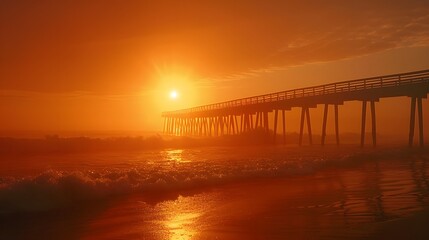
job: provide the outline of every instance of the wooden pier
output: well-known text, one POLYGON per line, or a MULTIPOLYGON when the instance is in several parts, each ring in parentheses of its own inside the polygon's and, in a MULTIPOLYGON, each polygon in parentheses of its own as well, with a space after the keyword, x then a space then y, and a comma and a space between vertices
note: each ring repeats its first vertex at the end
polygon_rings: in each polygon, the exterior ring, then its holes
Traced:
POLYGON ((319 105, 324 105, 321 144, 325 145, 328 111, 330 106, 334 106, 334 115, 336 143, 340 144, 339 131, 338 106, 348 101, 358 101, 362 102, 361 138, 360 144, 364 147, 365 141, 367 106, 369 102, 371 118, 372 143, 375 147, 377 143, 376 124, 376 104, 381 98, 398 97, 405 96, 410 98, 410 106, 409 146, 413 146, 415 124, 416 106, 419 134, 419 146, 424 147, 423 130, 423 114, 422 99, 427 97, 429 90, 429 70, 418 71, 345 81, 310 87, 295 89, 239 99, 185 109, 175 111, 163 112, 164 124, 164 133, 181 136, 215 136, 239 134, 261 128, 270 134, 269 119, 268 114, 274 112, 273 133, 274 142, 277 135, 279 112, 282 114, 283 142, 286 142, 286 112, 294 108, 301 108, 301 115, 299 141, 300 146, 302 143, 304 128, 306 124, 310 145, 313 142, 309 108, 315 108, 319 105))

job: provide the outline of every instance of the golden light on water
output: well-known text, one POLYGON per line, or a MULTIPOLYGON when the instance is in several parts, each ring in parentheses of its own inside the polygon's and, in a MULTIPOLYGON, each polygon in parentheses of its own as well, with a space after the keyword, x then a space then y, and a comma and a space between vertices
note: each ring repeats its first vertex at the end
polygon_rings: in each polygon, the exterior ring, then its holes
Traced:
POLYGON ((178 196, 177 200, 163 202, 157 206, 160 210, 161 216, 164 216, 164 219, 160 221, 160 227, 164 230, 162 236, 161 234, 162 239, 178 240, 201 239, 201 234, 206 225, 204 217, 208 209, 213 207, 211 204, 213 200, 212 196, 208 197, 203 195, 197 195, 189 197, 178 196))
POLYGON ((189 162, 189 159, 184 158, 183 155, 184 150, 182 149, 175 149, 173 150, 167 150, 164 152, 166 156, 166 159, 173 162, 179 162, 183 163, 185 162, 189 162))
POLYGON ((196 229, 192 228, 192 224, 196 224, 194 222, 196 218, 197 218, 201 215, 197 213, 187 212, 189 213, 180 213, 176 215, 172 216, 172 218, 168 220, 165 224, 169 231, 170 235, 170 240, 185 240, 192 239, 193 236, 197 233, 196 229))

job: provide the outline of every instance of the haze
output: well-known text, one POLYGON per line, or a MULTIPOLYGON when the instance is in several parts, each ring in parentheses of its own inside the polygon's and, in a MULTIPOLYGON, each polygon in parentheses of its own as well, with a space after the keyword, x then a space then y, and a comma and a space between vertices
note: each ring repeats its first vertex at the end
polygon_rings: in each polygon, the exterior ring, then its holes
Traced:
MULTIPOLYGON (((364 77, 425 69, 429 68, 429 4, 425 1, 404 1, 390 5, 382 1, 360 1, 355 3, 340 1, 193 1, 56 1, 2 0, 0 7, 0 131, 8 132, 28 130, 47 131, 157 131, 162 129, 161 112, 294 88, 364 77), (177 98, 170 98, 171 91, 177 91, 177 98)), ((392 133, 398 123, 407 126, 409 101, 404 99, 384 101, 379 106, 379 118, 386 119, 393 117, 392 110, 403 111, 403 118, 395 115, 396 121, 388 121, 379 128, 381 133, 392 133)), ((348 108, 342 111, 342 131, 358 131, 360 125, 353 119, 360 114, 358 109, 348 108)), ((298 125, 298 114, 293 112, 289 117, 293 123, 290 132, 298 125)))

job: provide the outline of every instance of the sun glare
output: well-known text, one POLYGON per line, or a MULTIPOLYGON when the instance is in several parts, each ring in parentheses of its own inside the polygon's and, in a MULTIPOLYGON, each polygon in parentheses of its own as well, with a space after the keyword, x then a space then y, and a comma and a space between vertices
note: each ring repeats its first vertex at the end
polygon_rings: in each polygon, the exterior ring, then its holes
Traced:
POLYGON ((173 100, 178 98, 178 92, 176 90, 172 90, 170 93, 170 98, 173 99, 173 100))
POLYGON ((153 86, 154 89, 151 93, 152 97, 150 98, 157 104, 156 108, 162 111, 171 111, 180 109, 187 108, 197 105, 197 99, 198 93, 196 87, 196 82, 195 80, 189 71, 162 65, 156 68, 156 74, 153 82, 158 84, 153 86))

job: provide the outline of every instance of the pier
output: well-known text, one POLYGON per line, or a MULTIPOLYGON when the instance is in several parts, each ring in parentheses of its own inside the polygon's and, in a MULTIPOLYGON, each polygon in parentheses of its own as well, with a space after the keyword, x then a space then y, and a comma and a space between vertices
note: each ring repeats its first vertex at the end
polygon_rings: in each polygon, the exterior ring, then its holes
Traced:
POLYGON ((339 129, 338 106, 350 101, 360 101, 362 105, 361 133, 360 146, 365 146, 366 121, 367 107, 370 108, 371 121, 372 145, 376 146, 377 142, 376 123, 376 104, 381 98, 400 97, 409 97, 410 103, 409 146, 413 146, 416 120, 416 107, 417 109, 418 135, 418 145, 424 147, 423 120, 423 112, 422 99, 427 97, 429 90, 429 70, 418 71, 380 76, 339 82, 266 94, 217 103, 162 113, 164 120, 163 133, 180 136, 203 136, 210 137, 239 134, 261 128, 265 130, 267 134, 272 134, 273 143, 276 138, 280 115, 283 128, 283 143, 286 143, 286 113, 293 108, 301 108, 299 140, 301 146, 304 135, 304 128, 307 129, 309 143, 313 145, 312 130, 309 109, 322 105, 324 109, 322 123, 321 145, 325 145, 327 121, 329 111, 333 106, 335 128, 336 144, 340 144, 339 129), (272 132, 270 130, 269 114, 273 114, 272 132))

